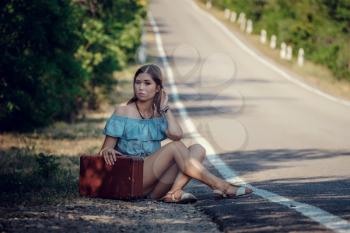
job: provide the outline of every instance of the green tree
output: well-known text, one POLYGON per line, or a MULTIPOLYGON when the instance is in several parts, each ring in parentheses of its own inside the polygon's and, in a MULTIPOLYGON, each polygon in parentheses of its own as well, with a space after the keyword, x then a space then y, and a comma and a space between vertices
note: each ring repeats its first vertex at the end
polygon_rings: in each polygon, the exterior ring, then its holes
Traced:
POLYGON ((237 12, 237 13, 244 12, 247 18, 253 19, 254 23, 254 32, 259 34, 261 29, 267 30, 269 37, 273 34, 277 35, 279 44, 283 41, 289 43, 295 48, 294 52, 301 47, 305 49, 306 58, 330 68, 336 78, 350 80, 350 0, 296 0, 292 1, 278 0, 253 0, 249 1, 241 0, 212 0, 213 4, 221 9, 228 8, 237 12))
POLYGON ((0 129, 28 129, 50 123, 55 119, 69 119, 76 108, 78 97, 84 95, 83 84, 85 80, 84 72, 81 68, 80 63, 74 58, 74 54, 81 42, 79 35, 75 32, 79 29, 78 13, 69 0, 6 0, 0 2, 0 49, 2 53, 0 60, 0 129))
POLYGON ((89 77, 86 87, 88 94, 88 101, 90 108, 94 109, 98 108, 98 97, 100 92, 105 95, 110 91, 115 82, 112 75, 114 71, 124 68, 129 63, 134 61, 135 54, 136 50, 140 44, 141 31, 143 19, 146 16, 144 7, 140 2, 123 0, 115 1, 110 0, 98 1, 87 0, 76 2, 84 12, 84 16, 82 22, 81 36, 84 41, 77 51, 76 56, 82 63, 89 77))

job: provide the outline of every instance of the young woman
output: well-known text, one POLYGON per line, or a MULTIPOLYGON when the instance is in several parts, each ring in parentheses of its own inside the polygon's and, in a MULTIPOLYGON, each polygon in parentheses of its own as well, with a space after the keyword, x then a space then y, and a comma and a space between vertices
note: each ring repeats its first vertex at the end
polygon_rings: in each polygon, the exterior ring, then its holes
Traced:
POLYGON ((212 174, 201 164, 205 157, 205 150, 200 144, 195 144, 188 147, 181 142, 183 132, 179 124, 173 115, 169 107, 167 94, 163 88, 161 69, 152 63, 141 67, 136 71, 133 81, 134 95, 125 106, 118 106, 112 115, 108 120, 104 129, 105 139, 102 147, 100 153, 104 158, 107 164, 113 165, 116 160, 116 156, 122 155, 129 156, 140 156, 144 158, 143 181, 143 190, 145 195, 149 198, 162 200, 166 202, 184 203, 196 201, 196 197, 189 193, 183 191, 184 186, 193 178, 198 180, 204 183, 213 189, 213 194, 217 197, 235 198, 242 195, 250 194, 252 190, 244 187, 240 187, 229 183, 222 179, 212 174), (168 137, 173 142, 171 142, 162 147, 160 142, 168 137))

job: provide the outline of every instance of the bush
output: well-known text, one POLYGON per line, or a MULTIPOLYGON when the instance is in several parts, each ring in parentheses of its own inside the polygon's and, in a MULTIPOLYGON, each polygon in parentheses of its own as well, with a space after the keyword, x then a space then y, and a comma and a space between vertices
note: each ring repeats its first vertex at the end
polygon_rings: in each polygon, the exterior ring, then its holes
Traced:
POLYGON ((75 52, 82 41, 77 33, 79 26, 76 8, 72 6, 69 0, 57 0, 53 1, 41 0, 9 0, 0 2, 0 49, 2 53, 0 60, 0 109, 0 130, 19 129, 28 129, 49 124, 55 119, 69 119, 76 110, 77 106, 77 98, 85 94, 83 86, 85 79, 84 71, 74 57, 75 52))
POLYGON ((57 0, 6 0, 0 2, 0 49, 2 53, 0 60, 0 131, 7 130, 17 130, 24 131, 47 125, 56 120, 73 121, 87 101, 89 108, 98 109, 99 101, 108 94, 116 83, 113 77, 113 72, 125 68, 130 62, 134 62, 134 55, 140 43, 142 21, 145 16, 145 5, 140 1, 115 0, 94 1, 57 0))
POLYGON ((112 89, 116 82, 113 78, 113 71, 126 68, 127 64, 131 62, 135 62, 134 58, 136 50, 140 44, 141 32, 143 19, 145 16, 145 10, 143 5, 137 1, 133 1, 121 0, 117 1, 109 0, 110 1, 92 2, 80 2, 79 5, 83 11, 81 34, 83 41, 75 56, 82 62, 84 68, 89 76, 87 84, 88 98, 89 107, 93 109, 97 109, 99 104, 98 98, 100 93, 105 97, 112 89))
POLYGON ((34 154, 29 150, 23 150, 13 149, 15 150, 4 151, 0 151, 1 156, 0 163, 0 185, 1 191, 0 199, 3 205, 11 205, 15 203, 24 203, 38 204, 46 202, 50 202, 59 201, 59 199, 79 196, 78 195, 79 159, 78 157, 69 157, 40 154, 34 154))
POLYGON ((326 66, 331 70, 337 79, 345 79, 350 81, 350 32, 350 0, 314 0, 310 1, 306 0, 291 1, 275 0, 256 0, 252 1, 236 0, 212 0, 212 3, 221 9, 228 8, 237 12, 237 13, 244 12, 246 16, 254 21, 254 32, 259 34, 261 29, 266 29, 270 37, 273 34, 277 35, 279 44, 283 41, 292 44, 296 55, 298 48, 304 48, 307 59, 326 66))

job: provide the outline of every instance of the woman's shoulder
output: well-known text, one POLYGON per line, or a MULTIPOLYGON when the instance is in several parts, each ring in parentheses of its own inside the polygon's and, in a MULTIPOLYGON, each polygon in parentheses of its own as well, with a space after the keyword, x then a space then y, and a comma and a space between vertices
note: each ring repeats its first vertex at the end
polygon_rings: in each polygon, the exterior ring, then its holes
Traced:
POLYGON ((115 106, 115 108, 113 114, 118 115, 125 116, 126 114, 127 109, 127 105, 123 104, 122 104, 115 106))
MULTIPOLYGON (((116 116, 128 118, 132 120, 141 120, 141 118, 139 118, 139 113, 138 113, 134 103, 126 104, 128 103, 123 103, 118 105, 117 105, 114 110, 113 115, 116 116)), ((156 117, 152 119, 156 120, 162 118, 162 115, 155 113, 154 117, 156 117)))
POLYGON ((118 116, 127 117, 133 117, 134 115, 134 114, 131 104, 122 103, 122 104, 117 105, 114 110, 113 114, 118 116))

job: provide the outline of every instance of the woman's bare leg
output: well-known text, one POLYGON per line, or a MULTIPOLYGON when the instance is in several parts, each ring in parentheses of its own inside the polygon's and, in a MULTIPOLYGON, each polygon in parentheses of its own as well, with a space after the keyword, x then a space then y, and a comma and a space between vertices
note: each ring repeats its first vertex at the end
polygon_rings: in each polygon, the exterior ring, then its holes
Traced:
MULTIPOLYGON (((200 145, 198 144, 194 144, 188 148, 189 150, 189 152, 190 158, 196 160, 202 164, 204 159, 205 159, 206 153, 205 149, 200 145)), ((192 178, 180 171, 176 178, 171 188, 171 190, 175 190, 184 188, 185 186, 192 178)))
MULTIPOLYGON (((192 179, 179 170, 176 164, 173 164, 162 176, 159 180, 154 186, 153 190, 151 191, 150 196, 153 198, 158 199, 164 196, 168 191, 175 190, 183 189, 183 187, 192 179)), ((198 144, 195 144, 188 147, 190 157, 202 163, 205 158, 205 150, 202 146, 198 144)))
POLYGON ((208 185, 209 187, 218 189, 223 190, 229 186, 230 184, 220 178, 215 176, 208 171, 200 162, 190 157, 190 153, 187 147, 180 141, 175 141, 166 145, 149 157, 145 158, 144 163, 144 189, 147 189, 155 183, 159 177, 161 177, 172 165, 176 164, 179 170, 188 176, 196 179, 208 185))

